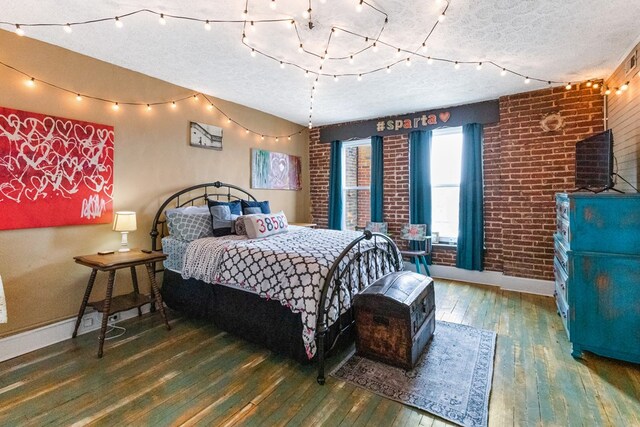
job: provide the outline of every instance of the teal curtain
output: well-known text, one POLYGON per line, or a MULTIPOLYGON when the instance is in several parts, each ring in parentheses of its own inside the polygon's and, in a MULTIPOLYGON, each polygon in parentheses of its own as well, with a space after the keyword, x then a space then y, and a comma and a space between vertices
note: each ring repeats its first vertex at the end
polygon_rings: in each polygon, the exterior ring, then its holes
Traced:
MULTIPOLYGON (((412 131, 409 135, 409 180, 410 190, 409 194, 410 212, 410 222, 414 224, 427 224, 427 233, 431 234, 431 181, 430 164, 431 142, 432 131, 412 131)), ((417 243, 411 242, 411 249, 417 249, 417 243)))
POLYGON ((483 217, 482 137, 483 129, 481 124, 474 123, 463 126, 463 133, 462 156, 460 190, 459 207, 459 230, 457 248, 456 266, 460 268, 483 271, 483 252, 484 240, 483 217))
POLYGON ((371 136, 371 170, 370 193, 371 222, 383 222, 383 176, 384 172, 383 155, 383 138, 379 136, 371 136))
POLYGON ((329 191, 328 225, 328 229, 340 230, 342 227, 342 211, 343 207, 342 192, 342 141, 331 141, 330 162, 329 191))

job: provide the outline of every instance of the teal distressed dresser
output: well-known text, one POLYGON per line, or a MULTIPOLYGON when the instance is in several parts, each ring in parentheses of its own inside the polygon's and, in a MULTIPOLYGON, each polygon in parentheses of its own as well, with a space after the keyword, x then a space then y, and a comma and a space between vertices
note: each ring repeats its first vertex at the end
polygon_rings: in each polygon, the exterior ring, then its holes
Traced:
POLYGON ((555 246, 554 272, 555 276, 555 293, 558 310, 573 347, 572 355, 579 358, 584 350, 603 356, 640 363, 640 194, 622 194, 560 193, 556 195, 557 229, 554 236, 555 246))

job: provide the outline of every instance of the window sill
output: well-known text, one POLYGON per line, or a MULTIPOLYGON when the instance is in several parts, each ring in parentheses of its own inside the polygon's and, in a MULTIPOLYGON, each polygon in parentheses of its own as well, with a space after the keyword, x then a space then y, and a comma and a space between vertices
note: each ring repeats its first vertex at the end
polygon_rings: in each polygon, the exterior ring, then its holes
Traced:
POLYGON ((455 243, 445 243, 439 242, 441 243, 432 243, 432 247, 436 248, 453 249, 457 248, 457 244, 455 243))

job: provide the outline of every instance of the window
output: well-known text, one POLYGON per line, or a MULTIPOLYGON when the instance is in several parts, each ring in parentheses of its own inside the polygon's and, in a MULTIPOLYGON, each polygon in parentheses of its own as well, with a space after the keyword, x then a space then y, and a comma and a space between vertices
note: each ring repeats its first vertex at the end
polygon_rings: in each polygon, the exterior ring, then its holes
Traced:
POLYGON ((437 232, 441 242, 456 243, 458 235, 459 203, 462 150, 462 127, 437 130, 432 133, 431 166, 432 203, 432 232, 437 232))
POLYGON ((365 139, 361 140, 343 142, 343 151, 342 155, 343 163, 342 167, 343 177, 343 229, 352 230, 363 228, 370 219, 370 178, 371 144, 370 139, 365 139))

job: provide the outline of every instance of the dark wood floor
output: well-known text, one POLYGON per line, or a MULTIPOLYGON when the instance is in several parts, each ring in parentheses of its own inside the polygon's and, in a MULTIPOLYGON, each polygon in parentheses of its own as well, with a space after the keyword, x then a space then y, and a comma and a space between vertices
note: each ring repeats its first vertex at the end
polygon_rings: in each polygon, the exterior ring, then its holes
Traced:
MULTIPOLYGON (((314 366, 302 366, 227 334, 208 324, 174 317, 171 332, 165 331, 158 315, 123 322, 128 331, 124 337, 107 343, 104 359, 96 359, 97 333, 91 333, 0 364, 0 426, 85 425, 317 425, 441 426, 447 422, 329 377, 324 388, 316 384, 314 366)), ((501 291, 491 287, 439 281, 436 285, 437 319, 495 330, 498 334, 489 424, 493 426, 555 425, 560 426, 640 426, 640 365, 618 362, 588 354, 580 362, 571 358, 569 344, 551 298, 501 291)))

